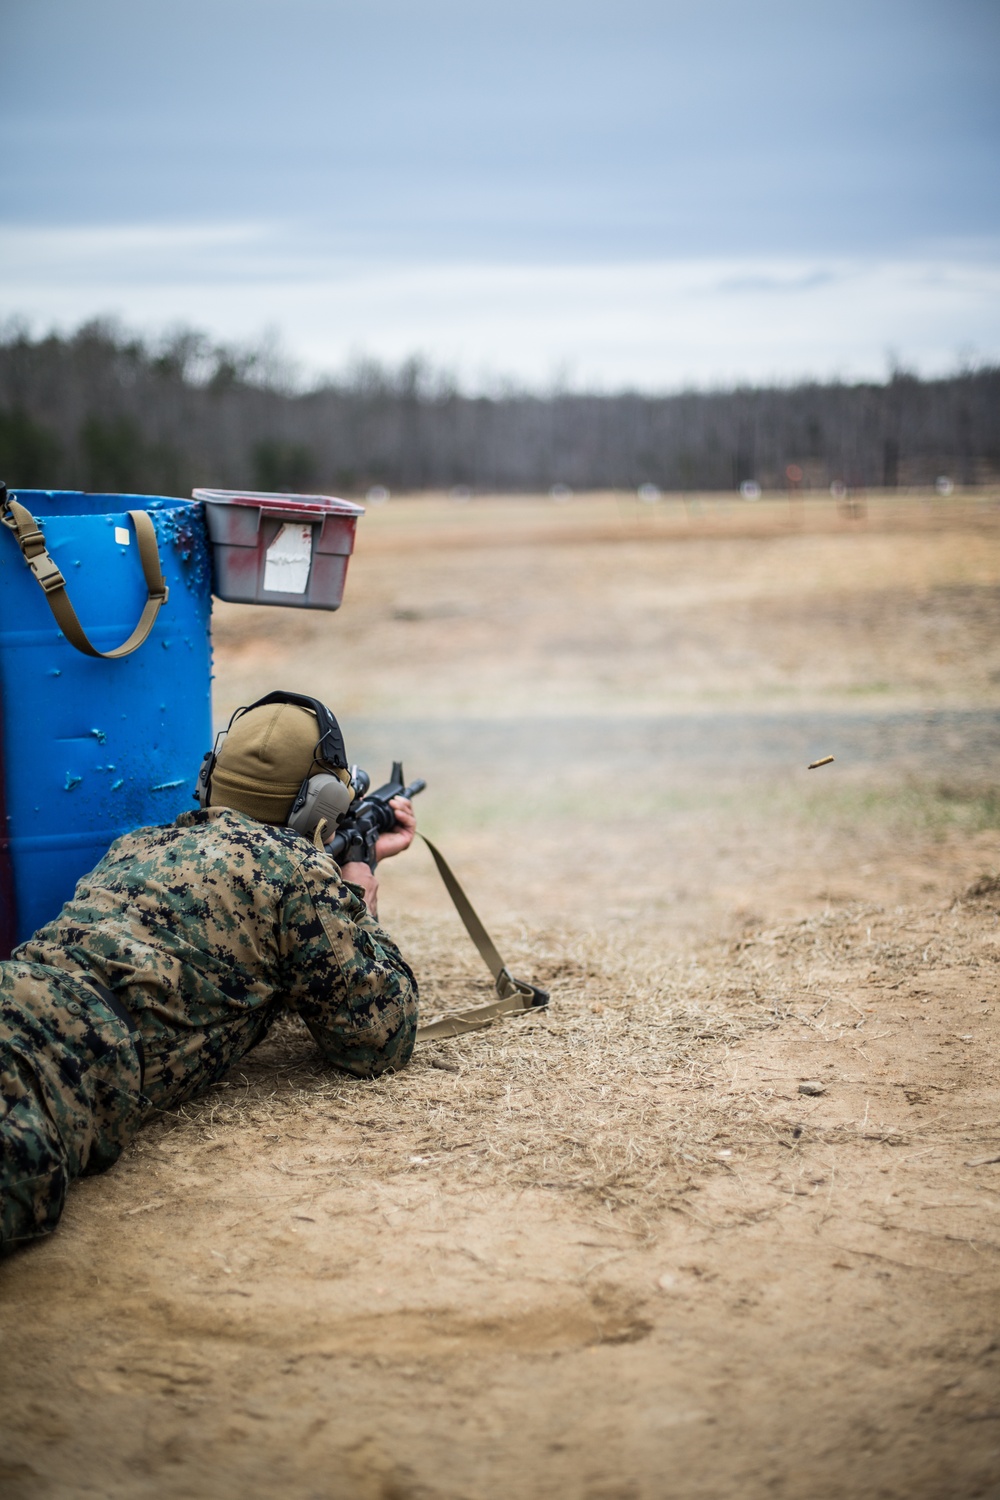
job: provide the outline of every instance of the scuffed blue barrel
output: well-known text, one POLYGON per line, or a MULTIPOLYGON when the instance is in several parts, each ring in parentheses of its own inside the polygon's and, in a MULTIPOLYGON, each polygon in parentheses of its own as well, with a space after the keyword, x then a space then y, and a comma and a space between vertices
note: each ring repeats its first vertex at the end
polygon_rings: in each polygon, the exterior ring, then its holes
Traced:
POLYGON ((53 916, 118 835, 137 826, 167 822, 193 806, 191 792, 202 755, 211 743, 210 564, 201 505, 177 498, 15 489, 11 494, 35 516, 87 636, 99 651, 111 650, 126 640, 140 616, 148 595, 128 510, 146 510, 152 518, 169 595, 145 644, 126 658, 105 661, 80 654, 62 635, 12 533, 0 526, 0 687, 2 691, 2 766, 0 772, 0 947, 3 955, 53 916))

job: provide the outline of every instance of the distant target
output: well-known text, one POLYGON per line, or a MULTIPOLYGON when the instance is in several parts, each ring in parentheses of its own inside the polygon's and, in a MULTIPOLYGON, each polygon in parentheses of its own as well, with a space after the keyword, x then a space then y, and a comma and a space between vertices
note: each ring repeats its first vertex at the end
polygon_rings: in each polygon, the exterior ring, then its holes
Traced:
POLYGON ((760 499, 762 491, 759 483, 755 480, 745 480, 740 484, 739 491, 742 497, 746 501, 756 501, 760 499))

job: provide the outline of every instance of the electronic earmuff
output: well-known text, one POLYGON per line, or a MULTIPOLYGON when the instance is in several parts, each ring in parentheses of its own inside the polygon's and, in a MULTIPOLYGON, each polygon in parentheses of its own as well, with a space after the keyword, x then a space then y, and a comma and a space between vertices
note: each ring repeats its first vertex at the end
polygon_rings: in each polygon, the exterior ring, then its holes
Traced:
POLYGON ((303 781, 287 818, 287 826, 307 837, 312 837, 324 822, 332 835, 340 818, 348 809, 356 794, 347 765, 342 733, 335 717, 326 705, 309 696, 277 690, 234 712, 226 731, 220 732, 212 749, 204 757, 193 794, 202 809, 210 805, 212 775, 224 740, 235 721, 250 710, 273 703, 287 703, 307 709, 315 715, 319 730, 319 738, 313 754, 315 760, 333 768, 333 772, 316 773, 303 781))
POLYGON ((351 783, 331 774, 315 774, 304 781, 287 819, 287 826, 306 837, 320 843, 325 826, 328 839, 333 837, 340 819, 349 808, 356 792, 351 783))
POLYGON ((193 793, 194 798, 198 801, 200 808, 204 809, 209 805, 211 786, 211 776, 214 769, 219 749, 225 737, 226 731, 220 731, 212 749, 206 752, 199 770, 193 793))

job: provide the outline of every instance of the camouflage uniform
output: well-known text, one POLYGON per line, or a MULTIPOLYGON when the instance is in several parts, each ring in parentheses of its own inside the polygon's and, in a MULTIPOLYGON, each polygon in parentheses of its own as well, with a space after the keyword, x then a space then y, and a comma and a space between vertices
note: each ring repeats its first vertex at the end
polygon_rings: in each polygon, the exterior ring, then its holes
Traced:
POLYGON ((146 1109, 174 1106, 215 1081, 262 1039, 277 1015, 286 1008, 298 1011, 328 1062, 357 1076, 371 1076, 409 1061, 416 1030, 417 983, 392 941, 369 915, 357 888, 344 883, 333 860, 297 834, 229 809, 209 808, 164 827, 140 829, 117 840, 56 917, 0 965, 0 1250, 45 1233, 57 1223, 70 1178, 110 1167, 136 1129, 146 1109), (137 1039, 114 1005, 134 1020, 137 1039), (103 1000, 93 983, 112 993, 103 1000))

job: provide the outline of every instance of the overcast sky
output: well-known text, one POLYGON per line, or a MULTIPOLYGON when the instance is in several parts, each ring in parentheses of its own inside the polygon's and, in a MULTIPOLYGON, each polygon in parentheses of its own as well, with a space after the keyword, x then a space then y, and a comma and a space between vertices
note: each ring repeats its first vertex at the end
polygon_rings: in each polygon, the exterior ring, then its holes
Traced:
POLYGON ((0 313, 26 316, 35 330, 108 313, 149 331, 180 321, 243 340, 272 327, 307 372, 336 368, 358 352, 395 360, 417 350, 474 383, 503 374, 538 384, 660 387, 805 375, 883 375, 891 357, 929 373, 1000 355, 1000 3, 996 0, 577 0, 173 0, 0 0, 4 85, 0 98, 0 313))

